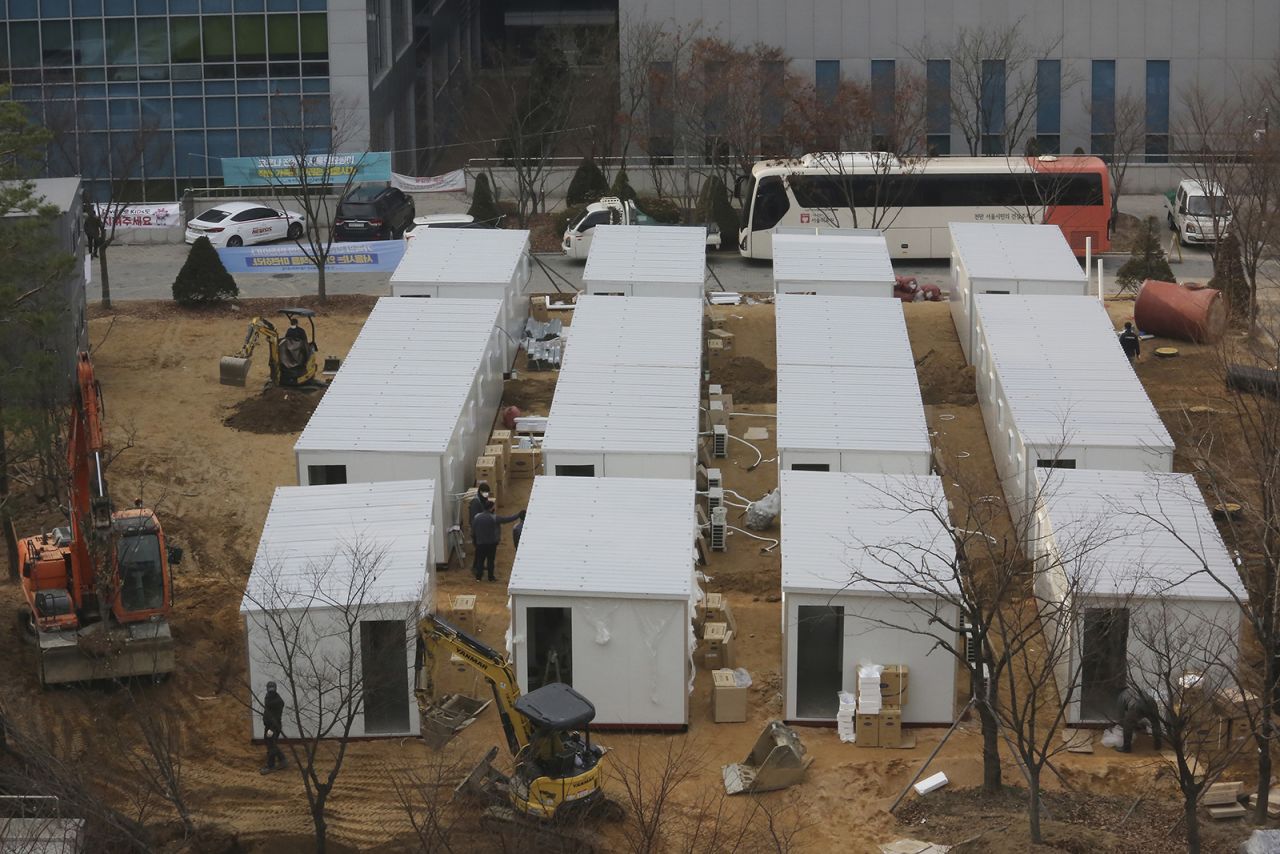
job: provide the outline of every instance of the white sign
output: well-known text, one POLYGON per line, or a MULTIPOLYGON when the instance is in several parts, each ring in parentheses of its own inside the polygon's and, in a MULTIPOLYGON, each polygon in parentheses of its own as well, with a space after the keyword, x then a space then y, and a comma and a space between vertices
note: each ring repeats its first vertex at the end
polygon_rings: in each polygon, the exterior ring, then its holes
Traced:
POLYGON ((111 225, 107 220, 109 212, 108 208, 114 208, 116 221, 115 225, 119 228, 173 228, 181 225, 180 206, 177 202, 158 204, 141 204, 118 207, 99 204, 95 206, 98 214, 103 221, 104 228, 110 231, 111 225))
POLYGON ((422 177, 411 177, 392 172, 392 183, 396 188, 410 192, 465 192, 466 188, 465 174, 461 168, 438 176, 422 177))

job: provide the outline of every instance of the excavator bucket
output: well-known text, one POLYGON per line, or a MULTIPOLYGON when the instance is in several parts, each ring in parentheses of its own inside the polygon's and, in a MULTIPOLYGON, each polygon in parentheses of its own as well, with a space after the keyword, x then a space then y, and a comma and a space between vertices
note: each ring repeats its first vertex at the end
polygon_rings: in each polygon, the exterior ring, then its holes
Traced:
POLYGON ((448 743, 461 731, 472 724, 493 700, 481 700, 459 694, 450 694, 427 706, 420 706, 420 728, 421 738, 433 749, 439 749, 448 743))
POLYGON ((789 787, 801 781, 813 759, 808 756, 795 731, 780 721, 772 721, 764 729, 744 763, 723 765, 723 776, 726 792, 730 794, 765 792, 789 787))
POLYGON ((223 356, 220 361, 220 384, 241 387, 246 386, 246 381, 250 366, 250 359, 232 356, 223 356))

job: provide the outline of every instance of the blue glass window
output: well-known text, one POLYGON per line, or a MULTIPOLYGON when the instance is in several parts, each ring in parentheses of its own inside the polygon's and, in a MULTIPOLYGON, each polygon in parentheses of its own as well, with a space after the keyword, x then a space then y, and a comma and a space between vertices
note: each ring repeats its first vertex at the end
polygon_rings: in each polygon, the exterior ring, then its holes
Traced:
POLYGON ((298 125, 301 120, 301 98, 295 95, 286 95, 281 94, 270 97, 270 112, 272 126, 291 126, 298 125))
POLYGON ((1090 112, 1091 116, 1091 144, 1093 153, 1106 155, 1112 152, 1115 121, 1115 60, 1093 60, 1092 65, 1090 112))
POLYGON ((72 49, 71 26, 70 21, 66 20, 51 21, 47 20, 42 22, 42 58, 44 67, 69 67, 72 63, 72 49))
POLYGON ((317 79, 304 79, 302 82, 303 91, 309 93, 327 93, 329 90, 329 81, 327 76, 317 79))
POLYGON ((834 100, 838 91, 840 79, 840 60, 815 60, 815 92, 820 100, 829 103, 834 100))
POLYGON ((104 65, 105 58, 103 24, 102 20, 75 20, 74 25, 74 51, 78 65, 104 65))
POLYGON ((323 153, 328 151, 331 143, 331 137, 330 128, 326 127, 322 128, 309 128, 304 131, 307 149, 307 153, 323 153))
POLYGON ((209 13, 232 12, 232 4, 231 0, 201 0, 202 12, 209 13))
POLYGON ((241 131, 239 143, 241 154, 245 156, 265 156, 270 154, 270 131, 264 130, 251 130, 241 131))
POLYGON ((149 179, 164 178, 170 178, 174 176, 173 158, 173 146, 172 141, 167 133, 158 133, 153 135, 145 141, 144 154, 144 168, 149 179))
POLYGON ((1166 60, 1148 60, 1146 82, 1146 153, 1148 162, 1167 162, 1169 147, 1170 62, 1166 60))
POLYGON ((236 12, 260 12, 264 11, 264 0, 234 0, 234 7, 236 12))
POLYGON ((149 82, 140 84, 140 93, 144 96, 168 96, 170 93, 170 84, 167 82, 149 82))
POLYGON ((107 129, 107 104, 105 100, 93 99, 80 100, 77 106, 77 116, 81 127, 89 129, 107 129))
POLYGON ((327 9, 327 0, 300 0, 300 9, 303 11, 323 11, 327 9))
POLYGON ((166 15, 168 11, 166 0, 136 0, 137 10, 140 15, 166 15))
POLYGON ((205 82, 205 93, 208 95, 235 95, 235 80, 215 80, 205 82))
POLYGON ((299 80, 295 79, 281 79, 269 81, 269 91, 275 93, 297 93, 301 91, 301 85, 299 80))
POLYGON ((990 155, 1003 154, 1005 149, 1003 137, 1005 130, 1006 90, 1006 69, 1004 60, 983 60, 981 68, 980 97, 980 124, 982 135, 982 153, 990 155))
POLYGON ((110 112, 110 127, 114 129, 127 130, 139 128, 139 104, 137 100, 115 98, 108 101, 110 112))
MULTIPOLYGON (((877 135, 887 135, 893 132, 894 101, 896 86, 896 68, 894 60, 871 60, 872 131, 877 135)), ((877 149, 890 148, 890 145, 872 143, 877 149)))
POLYGON ((209 157, 213 159, 228 157, 234 157, 238 155, 236 130, 211 130, 206 134, 209 157))
POLYGON ((242 97, 237 100, 239 119, 239 125, 243 127, 260 127, 268 125, 268 99, 264 96, 259 97, 242 97))
POLYGON ((107 19, 106 25, 107 61, 109 65, 136 65, 137 59, 134 18, 127 19, 107 19))
POLYGON ((100 98, 105 97, 105 84, 101 83, 81 83, 76 85, 77 98, 81 99, 90 98, 100 98))
POLYGON ((199 12, 199 0, 169 0, 168 4, 170 14, 195 14, 199 12))
POLYGON ((135 14, 135 10, 133 0, 106 0, 105 5, 105 12, 107 16, 112 16, 131 17, 135 14))
POLYGON ((197 96, 203 94, 203 84, 198 81, 175 81, 173 84, 173 92, 174 96, 193 95, 197 96))
POLYGON ((1058 154, 1061 146, 1061 60, 1038 60, 1036 71, 1036 123, 1035 154, 1058 154))
POLYGON ((204 118, 203 101, 199 98, 174 98, 173 103, 173 123, 175 128, 200 128, 204 126, 204 118))
POLYGON ((138 84, 135 82, 123 82, 119 83, 113 82, 108 84, 108 96, 131 96, 136 97, 139 93, 138 84))
POLYGON ((8 9, 10 19, 33 19, 38 17, 38 7, 37 0, 9 0, 8 9))
MULTIPOLYGON (((201 131, 176 131, 174 135, 174 169, 179 176, 203 176, 211 173, 205 154, 205 134, 201 131)), ((213 164, 214 174, 219 174, 218 164, 213 164)))
POLYGON ((303 104, 306 124, 314 126, 328 126, 331 122, 331 116, 330 101, 328 97, 316 95, 305 98, 303 104))
POLYGON ((237 123, 236 108, 236 101, 232 98, 207 98, 206 103, 206 127, 235 127, 237 123))
POLYGON ((13 68, 38 68, 40 64, 39 29, 39 23, 32 21, 13 22, 9 25, 11 46, 10 59, 13 68))
POLYGON ((951 126, 951 72, 949 60, 928 60, 926 73, 927 127, 927 132, 931 134, 949 134, 951 126))
POLYGON ((251 94, 265 94, 269 91, 268 82, 263 79, 241 79, 236 82, 238 93, 242 95, 251 94))
POLYGON ((159 129, 167 129, 172 127, 172 101, 167 98, 143 98, 141 104, 142 126, 159 129))
POLYGON ((225 16, 206 16, 201 19, 203 35, 204 59, 205 63, 224 62, 233 61, 233 27, 231 15, 225 16))
POLYGON ((298 6, 297 0, 267 0, 267 7, 268 11, 296 11, 298 6))
POLYGON ((76 17, 89 16, 100 16, 103 12, 103 5, 102 0, 73 0, 73 11, 76 17))
POLYGON ((40 0, 40 9, 42 18, 67 18, 70 14, 70 0, 40 0))

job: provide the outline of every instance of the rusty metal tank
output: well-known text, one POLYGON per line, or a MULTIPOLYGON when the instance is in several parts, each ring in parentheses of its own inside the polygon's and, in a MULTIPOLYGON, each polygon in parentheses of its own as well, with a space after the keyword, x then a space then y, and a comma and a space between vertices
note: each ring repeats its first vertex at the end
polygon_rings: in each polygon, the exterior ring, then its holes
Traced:
POLYGON ((1134 307, 1134 322, 1141 331, 1160 337, 1187 340, 1198 343, 1210 343, 1221 338, 1227 327, 1227 310, 1219 291, 1196 283, 1181 284, 1148 279, 1141 286, 1134 307))

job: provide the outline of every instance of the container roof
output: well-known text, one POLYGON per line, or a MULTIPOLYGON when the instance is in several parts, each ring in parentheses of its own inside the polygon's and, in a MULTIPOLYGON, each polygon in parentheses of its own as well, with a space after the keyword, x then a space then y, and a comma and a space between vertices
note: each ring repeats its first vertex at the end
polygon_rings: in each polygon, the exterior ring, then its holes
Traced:
POLYGON ((955 547, 940 519, 948 516, 942 481, 934 475, 884 475, 829 472, 782 471, 781 478, 783 501, 781 541, 783 591, 834 594, 845 592, 883 595, 895 588, 910 596, 919 594, 920 584, 936 590, 955 591, 950 581, 955 547), (917 584, 908 584, 909 579, 921 579, 917 584))
POLYGON ((779 294, 776 298, 777 364, 825 366, 875 366, 916 371, 901 301, 893 298, 779 294))
POLYGON ((571 324, 567 329, 567 339, 560 383, 564 382, 564 374, 581 366, 636 366, 697 368, 701 366, 703 314, 701 301, 686 298, 579 295, 571 324))
POLYGON ((699 226, 646 225, 640 226, 602 225, 595 227, 583 275, 584 282, 614 282, 621 283, 666 282, 685 283, 701 287, 705 279, 706 231, 699 226))
POLYGON ((602 451, 632 453, 696 453, 699 413, 700 372, 695 368, 599 367, 590 366, 562 371, 550 410, 543 442, 543 449, 566 451, 602 451))
POLYGON ((782 449, 885 451, 929 455, 931 451, 927 422, 914 370, 868 367, 840 367, 825 369, 809 366, 779 364, 777 371, 777 446, 782 449))
POLYGON ((775 282, 866 282, 881 283, 892 289, 895 279, 886 240, 882 235, 866 236, 842 234, 805 235, 787 233, 775 235, 773 239, 773 274, 775 282))
POLYGON ((1087 276, 1058 226, 1011 223, 951 223, 949 227, 954 251, 962 260, 971 279, 990 279, 1079 283, 1083 291, 1087 276))
POLYGON ((497 299, 432 299, 384 297, 378 301, 337 374, 296 443, 294 451, 325 450, 393 452, 424 454, 445 452, 476 378, 499 333, 494 330, 503 303, 497 299))
MULTIPOLYGON (((70 212, 75 202, 76 196, 81 184, 81 177, 62 177, 60 178, 40 178, 31 180, 33 197, 53 206, 61 213, 70 212)), ((18 215, 12 213, 8 216, 18 215)))
POLYGON ((420 228, 414 239, 408 242, 403 257, 391 277, 391 283, 443 283, 508 284, 514 276, 528 250, 529 234, 528 230, 498 229, 464 229, 420 228))
POLYGON ((429 582, 430 537, 435 485, 431 480, 277 488, 273 496, 241 606, 241 612, 352 604, 353 581, 361 604, 419 603, 429 582))
POLYGON ((1113 325, 1103 305, 1091 297, 1059 295, 1022 296, 978 294, 975 298, 976 311, 1015 424, 1026 442, 1045 448, 1072 446, 1128 447, 1169 451, 1174 447, 1171 437, 1119 346, 1113 325))
POLYGON ((527 515, 509 586, 510 594, 538 594, 619 598, 645 598, 689 601, 694 591, 694 481, 669 479, 558 477, 536 477, 527 507, 527 515))
POLYGON ((1095 470, 1037 469, 1043 504, 1059 554, 1089 580, 1089 587, 1097 595, 1158 595, 1168 598, 1203 600, 1230 600, 1227 588, 1244 597, 1245 590, 1192 474, 1095 470))

